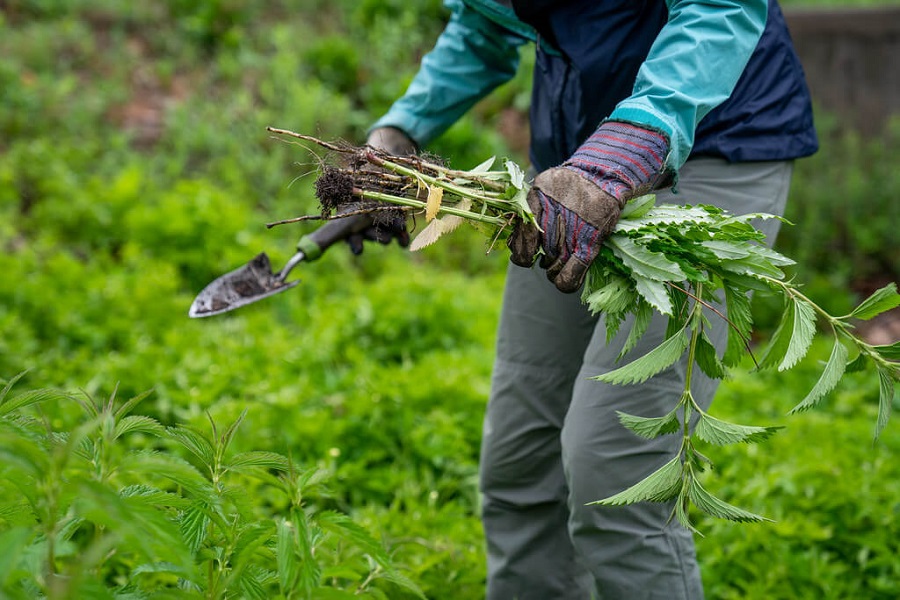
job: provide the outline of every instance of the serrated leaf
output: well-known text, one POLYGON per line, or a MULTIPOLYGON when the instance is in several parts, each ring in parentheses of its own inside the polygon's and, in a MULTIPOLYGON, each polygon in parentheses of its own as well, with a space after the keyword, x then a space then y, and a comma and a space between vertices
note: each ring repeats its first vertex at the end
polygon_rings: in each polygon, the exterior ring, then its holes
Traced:
POLYGON ((735 366, 739 364, 744 354, 748 352, 746 341, 751 334, 753 321, 750 298, 746 292, 736 290, 726 283, 724 287, 729 327, 726 348, 722 358, 723 364, 727 366, 735 366))
POLYGON ((319 513, 317 521, 320 527, 335 534, 344 541, 352 544, 367 554, 381 566, 387 568, 391 568, 391 561, 383 545, 361 526, 346 515, 332 511, 324 511, 319 513))
POLYGON ((878 345, 873 348, 879 355, 888 360, 893 361, 900 361, 900 341, 895 342, 895 343, 887 345, 878 345))
POLYGON ((231 471, 243 472, 249 470, 262 468, 283 471, 288 471, 290 467, 289 460, 284 456, 275 452, 259 451, 248 451, 236 455, 226 462, 225 468, 231 471))
POLYGON ((683 467, 679 456, 675 456, 663 466, 634 485, 621 492, 607 498, 588 503, 592 505, 615 506, 626 505, 644 501, 657 502, 665 502, 677 496, 683 485, 682 475, 683 467))
POLYGON ((27 374, 28 369, 17 374, 7 381, 2 390, 0 390, 0 407, 5 401, 5 399, 9 392, 15 385, 21 379, 27 374))
POLYGON ((868 320, 884 312, 900 306, 900 294, 897 293, 897 284, 891 283, 886 286, 876 291, 865 300, 850 313, 849 317, 864 320, 868 320))
POLYGON ((719 240, 702 241, 700 245, 710 251, 719 259, 734 260, 744 258, 750 255, 750 251, 746 242, 742 242, 719 240))
POLYGON ((638 303, 634 311, 634 316, 633 323, 622 349, 617 357, 617 361, 621 360, 622 358, 635 348, 640 340, 646 332, 652 320, 653 314, 653 309, 648 303, 643 301, 638 303))
POLYGON ((155 436, 161 436, 165 434, 165 427, 152 417, 140 415, 129 415, 119 420, 116 424, 114 432, 114 440, 129 433, 139 432, 155 436))
POLYGON ((790 341, 784 358, 777 368, 780 372, 792 367, 806 355, 811 345, 816 332, 816 316, 814 310, 807 302, 800 300, 795 300, 796 309, 794 315, 793 335, 790 341))
POLYGON ((685 279, 686 275, 678 264, 666 258, 663 254, 651 251, 624 235, 611 235, 607 242, 615 254, 636 276, 658 281, 681 281, 685 279))
POLYGON ((606 284, 592 292, 585 298, 584 302, 592 314, 607 313, 617 313, 631 309, 634 305, 635 295, 628 280, 622 277, 614 276, 609 278, 606 284))
POLYGON ((684 327, 674 335, 668 338, 655 348, 644 355, 617 369, 597 376, 592 379, 614 384, 641 383, 671 366, 683 355, 689 343, 684 327))
POLYGON ((782 427, 778 426, 771 426, 765 427, 734 424, 714 417, 702 411, 694 432, 700 439, 715 445, 724 445, 740 443, 757 443, 769 438, 782 427))
POLYGON ((426 222, 430 222, 438 213, 442 204, 444 188, 437 186, 430 186, 428 190, 425 213, 426 222))
POLYGON ((681 424, 677 416, 677 408, 662 417, 643 417, 617 411, 617 415, 621 424, 640 437, 650 439, 666 434, 674 433, 680 430, 681 424))
POLYGON ((696 478, 691 477, 688 487, 688 496, 692 503, 701 511, 712 516, 737 522, 757 522, 770 521, 772 520, 745 510, 730 504, 714 496, 703 487, 696 478))
POLYGON ((756 255, 777 267, 790 266, 796 264, 795 261, 772 249, 765 245, 753 243, 755 244, 748 244, 751 253, 756 255))
POLYGON ((114 415, 117 419, 129 414, 136 406, 150 395, 153 391, 152 388, 133 397, 121 405, 114 413, 114 415))
POLYGON ((290 596, 290 592, 296 587, 299 576, 299 563, 297 555, 296 533, 293 524, 286 520, 279 520, 276 525, 276 545, 275 549, 277 570, 280 587, 284 595, 290 596))
POLYGON ((196 502, 183 511, 179 518, 179 526, 183 537, 186 543, 192 552, 196 553, 202 545, 205 540, 210 521, 207 512, 207 506, 201 502, 196 502))
POLYGON ((639 218, 620 219, 614 230, 616 234, 633 232, 641 230, 655 231, 660 226, 696 225, 702 223, 708 223, 712 221, 710 213, 703 208, 673 205, 657 205, 639 218))
POLYGON ((166 507, 185 508, 191 504, 190 500, 178 494, 161 490, 157 488, 143 484, 135 484, 121 489, 119 495, 124 498, 137 498, 144 502, 148 505, 158 507, 166 507))
POLYGON ((788 298, 786 309, 767 350, 760 363, 760 368, 767 368, 777 365, 778 371, 783 371, 792 367, 807 354, 815 333, 815 312, 806 302, 793 298, 788 298))
POLYGON ((0 417, 5 416, 19 409, 32 405, 48 401, 71 399, 72 396, 61 391, 48 388, 28 391, 7 400, 0 406, 0 417))
POLYGON ((386 570, 379 574, 379 578, 388 581, 401 588, 424 600, 427 598, 421 588, 407 576, 394 569, 386 570))
POLYGON ((733 273, 757 277, 768 277, 779 280, 784 279, 784 272, 779 268, 763 257, 753 254, 744 258, 733 260, 721 260, 719 264, 720 268, 733 273))
POLYGON ((702 372, 712 379, 724 379, 727 374, 726 368, 720 360, 714 347, 704 331, 697 339, 697 345, 695 351, 695 359, 702 372))
POLYGON ((636 290, 647 303, 662 314, 671 316, 673 313, 673 305, 667 286, 662 282, 642 277, 634 277, 636 290))
POLYGON ((843 376, 847 366, 848 350, 839 339, 835 337, 834 346, 821 376, 808 395, 789 412, 793 414, 807 410, 816 406, 823 397, 832 391, 843 376))
POLYGON ((215 450, 211 441, 201 433, 185 426, 181 425, 176 427, 168 429, 168 434, 198 458, 206 466, 212 465, 215 460, 215 450))
POLYGON ((894 398, 895 383, 893 378, 887 370, 883 368, 878 368, 879 382, 879 404, 878 415, 875 428, 874 437, 876 441, 889 421, 891 415, 894 398))

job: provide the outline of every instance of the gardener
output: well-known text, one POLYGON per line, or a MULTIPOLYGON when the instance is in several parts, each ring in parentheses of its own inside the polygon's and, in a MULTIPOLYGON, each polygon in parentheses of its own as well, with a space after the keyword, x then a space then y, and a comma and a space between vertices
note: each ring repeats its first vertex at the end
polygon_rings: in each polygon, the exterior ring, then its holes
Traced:
MULTIPOLYGON (((653 0, 500 2, 447 0, 453 16, 404 95, 373 127, 368 141, 395 153, 415 151, 443 132, 480 99, 516 73, 519 47, 530 40, 537 43, 532 95, 530 160, 536 176, 529 201, 543 232, 521 224, 509 239, 513 263, 508 272, 497 343, 497 354, 483 434, 481 482, 488 561, 488 599, 628 599, 699 599, 703 594, 691 533, 671 517, 673 505, 642 503, 621 508, 586 505, 624 490, 661 466, 679 451, 677 435, 643 441, 619 424, 615 411, 655 417, 669 412, 679 399, 685 375, 683 363, 639 386, 609 386, 588 378, 613 368, 624 341, 618 337, 607 343, 604 324, 586 311, 576 293, 587 269, 629 198, 656 188, 659 201, 715 204, 735 213, 783 213, 794 158, 812 154, 817 148, 808 92, 778 4, 763 0, 703 1, 653 0), (538 254, 540 269, 530 268, 538 254)), ((659 345, 665 335, 665 320, 659 317, 630 357, 659 345)), ((704 409, 711 403, 716 383, 701 376, 692 392, 704 409)), ((773 242, 778 222, 771 220, 760 226, 773 242)), ((715 342, 723 341, 726 329, 719 318, 715 342)))

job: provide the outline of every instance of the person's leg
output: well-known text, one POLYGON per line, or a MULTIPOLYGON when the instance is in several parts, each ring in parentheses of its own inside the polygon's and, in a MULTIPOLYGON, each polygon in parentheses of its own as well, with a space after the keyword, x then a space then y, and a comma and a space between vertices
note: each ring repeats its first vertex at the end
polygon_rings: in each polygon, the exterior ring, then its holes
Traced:
POLYGON ((543 270, 509 266, 497 342, 497 355, 492 378, 492 388, 484 423, 481 459, 482 516, 487 544, 488 566, 487 596, 488 600, 544 600, 561 599, 584 600, 590 596, 591 576, 576 560, 567 529, 568 516, 567 495, 561 460, 560 433, 578 372, 595 323, 576 295, 561 294, 547 279, 543 270))
MULTIPOLYGON (((616 410, 643 416, 661 416, 670 411, 681 395, 685 378, 685 361, 638 386, 611 386, 589 378, 620 366, 615 361, 631 323, 624 323, 619 336, 607 346, 604 324, 599 322, 585 355, 583 365, 577 378, 562 434, 563 463, 570 492, 570 534, 578 555, 593 573, 597 593, 602 600, 697 600, 704 597, 691 534, 674 519, 670 520, 673 504, 642 503, 625 507, 586 506, 590 502, 605 498, 626 489, 670 460, 678 450, 681 439, 675 434, 648 441, 637 437, 618 422, 616 410)), ((730 164, 713 158, 688 162, 680 174, 679 194, 662 193, 657 196, 660 203, 716 204, 738 215, 757 211, 782 215, 790 181, 791 163, 754 163, 730 164)), ((658 315, 640 343, 622 363, 632 360, 663 341, 666 319, 658 315)), ((695 373, 691 392, 701 406, 709 407, 718 382, 695 373)), ((728 326, 711 313, 713 342, 721 348, 728 326)), ((757 224, 774 240, 779 221, 771 220, 757 224)))

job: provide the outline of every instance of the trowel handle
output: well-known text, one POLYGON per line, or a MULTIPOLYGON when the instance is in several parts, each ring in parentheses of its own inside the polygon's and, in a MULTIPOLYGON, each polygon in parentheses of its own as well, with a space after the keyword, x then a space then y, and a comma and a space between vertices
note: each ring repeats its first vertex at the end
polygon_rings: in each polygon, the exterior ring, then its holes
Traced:
POLYGON ((305 255, 305 260, 310 261, 317 259, 329 247, 335 243, 346 239, 353 234, 362 232, 373 225, 373 216, 366 214, 360 214, 332 220, 328 222, 313 232, 300 239, 296 248, 305 255))

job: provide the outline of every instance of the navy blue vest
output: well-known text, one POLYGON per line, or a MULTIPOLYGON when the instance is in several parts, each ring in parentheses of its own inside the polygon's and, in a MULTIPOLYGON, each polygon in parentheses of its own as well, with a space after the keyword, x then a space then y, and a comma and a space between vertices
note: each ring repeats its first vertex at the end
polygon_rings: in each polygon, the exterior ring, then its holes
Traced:
MULTIPOLYGON (((531 109, 531 163, 539 172, 565 161, 612 111, 616 104, 631 94, 637 72, 668 16, 664 0, 574 0, 550 2, 513 0, 517 16, 537 30, 540 37, 536 57, 531 109), (542 51, 542 39, 548 42, 563 55, 542 51)), ((755 51, 729 99, 712 111, 699 123, 691 156, 716 156, 732 161, 786 160, 813 154, 818 148, 808 87, 777 0, 770 0, 767 25, 755 51)))

